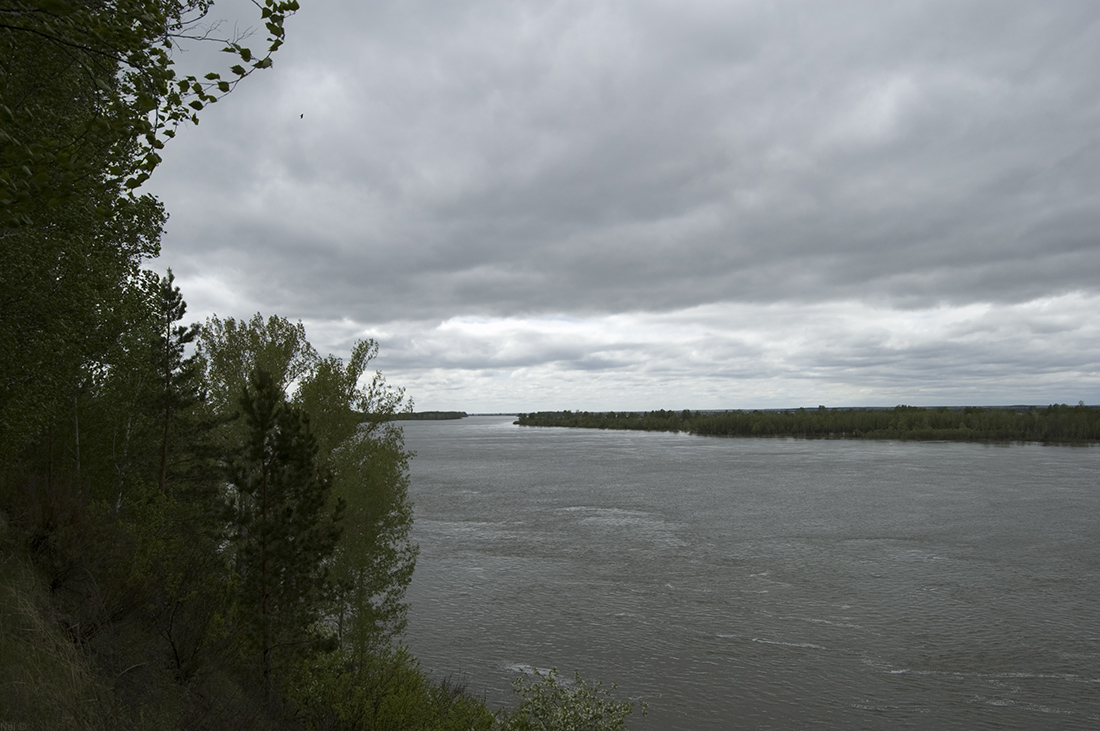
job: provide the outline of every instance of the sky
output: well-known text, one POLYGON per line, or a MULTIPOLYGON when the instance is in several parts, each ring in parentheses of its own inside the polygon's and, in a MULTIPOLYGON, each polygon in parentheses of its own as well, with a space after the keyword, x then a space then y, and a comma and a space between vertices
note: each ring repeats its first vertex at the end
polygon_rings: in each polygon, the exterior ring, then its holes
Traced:
MULTIPOLYGON (((346 357, 356 338, 374 338, 381 350, 373 366, 413 398, 416 409, 468 411, 723 409, 853 406, 1100 403, 1100 5, 1094 2, 983 0, 741 2, 736 0, 430 1, 304 1, 271 68, 248 79, 171 142, 149 186, 171 213, 156 269, 172 268, 194 319, 276 314, 304 323, 317 350, 346 357)), ((177 57, 183 69, 233 63, 200 48, 177 57)), ((237 18, 236 0, 216 4, 212 17, 237 18)))

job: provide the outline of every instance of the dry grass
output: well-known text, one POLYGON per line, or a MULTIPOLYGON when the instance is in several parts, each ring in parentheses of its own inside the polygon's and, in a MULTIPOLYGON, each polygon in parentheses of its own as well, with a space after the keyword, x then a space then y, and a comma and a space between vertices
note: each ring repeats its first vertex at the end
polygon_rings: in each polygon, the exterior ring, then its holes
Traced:
POLYGON ((0 708, 4 709, 2 721, 8 724, 26 723, 26 728, 96 729, 104 727, 106 720, 103 710, 108 707, 106 693, 97 683, 92 668, 63 630, 51 607, 44 579, 23 553, 4 519, 0 514, 0 708))

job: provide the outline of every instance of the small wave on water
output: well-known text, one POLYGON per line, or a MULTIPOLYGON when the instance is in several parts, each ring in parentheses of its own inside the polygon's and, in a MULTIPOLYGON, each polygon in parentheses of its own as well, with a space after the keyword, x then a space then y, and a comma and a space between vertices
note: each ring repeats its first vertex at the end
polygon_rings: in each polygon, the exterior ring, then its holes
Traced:
POLYGON ((677 535, 680 525, 648 511, 633 509, 606 507, 575 505, 555 509, 556 514, 569 516, 576 521, 576 525, 583 526, 601 531, 623 534, 648 544, 676 549, 684 547, 688 544, 677 535))
POLYGON ((478 542, 495 541, 506 539, 530 542, 539 540, 539 534, 530 530, 526 521, 518 520, 485 521, 473 520, 442 520, 422 519, 417 522, 417 530, 426 534, 454 540, 469 540, 478 542))
POLYGON ((614 612, 612 616, 616 618, 628 618, 635 619, 644 618, 644 615, 636 612, 622 611, 614 612))
POLYGON ((776 619, 795 621, 800 621, 809 623, 827 625, 841 628, 858 629, 864 629, 861 625, 855 624, 848 622, 832 620, 820 618, 791 616, 780 616, 776 619))
POLYGON ((550 668, 542 668, 528 664, 520 663, 514 663, 506 666, 506 669, 515 672, 527 673, 546 674, 550 673, 552 669, 550 668))
POLYGON ((491 530, 497 529, 504 524, 500 522, 494 522, 467 520, 439 520, 423 519, 418 524, 418 529, 435 531, 446 534, 465 534, 480 533, 491 530))
POLYGON ((823 650, 828 649, 823 646, 811 643, 796 643, 771 640, 760 638, 753 638, 753 642, 765 644, 789 647, 795 648, 823 650))
MULTIPOLYGON (((761 572, 748 574, 748 579, 754 579, 772 588, 787 589, 793 588, 793 584, 772 578, 770 570, 761 572)), ((754 591, 750 593, 765 593, 767 589, 762 592, 758 590, 754 591)))
POLYGON ((993 681, 1002 680, 1052 680, 1088 684, 1100 684, 1100 678, 1084 676, 1072 673, 1054 673, 1015 671, 995 672, 942 670, 899 668, 885 662, 864 658, 863 663, 891 675, 908 675, 928 677, 940 677, 962 679, 972 679, 993 681))
POLYGON ((1016 707, 1033 712, 1057 715, 1076 716, 1080 716, 1091 721, 1100 721, 1100 716, 1094 715, 1084 715, 1071 710, 1062 708, 1033 703, 1016 703, 1016 707))
MULTIPOLYGON (((557 670, 551 668, 546 668, 523 663, 515 663, 505 666, 506 670, 523 675, 530 676, 548 677, 557 670)), ((573 682, 571 678, 559 677, 559 682, 565 685, 569 685, 573 682)))
POLYGON ((877 712, 885 712, 901 710, 901 707, 896 705, 874 705, 867 703, 852 703, 850 707, 854 709, 877 712))

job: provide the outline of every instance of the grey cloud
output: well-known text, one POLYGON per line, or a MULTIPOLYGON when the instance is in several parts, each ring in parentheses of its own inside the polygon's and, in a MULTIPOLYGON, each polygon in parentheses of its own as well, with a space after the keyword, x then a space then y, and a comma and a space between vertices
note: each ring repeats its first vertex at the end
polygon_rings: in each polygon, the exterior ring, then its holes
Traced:
MULTIPOLYGON (((889 309, 989 303, 1001 308, 1046 297, 1099 291, 1100 250, 1100 9, 1093 2, 669 2, 365 3, 332 0, 294 17, 274 69, 251 79, 170 146, 154 186, 172 213, 164 257, 181 278, 219 277, 241 302, 296 317, 364 323, 438 322, 458 315, 488 317, 686 312, 715 303, 774 304, 781 309, 832 302, 863 302, 889 309)), ((1011 347, 1038 366, 1054 357, 1027 347, 1049 324, 1006 323, 996 336, 1008 351, 956 341, 893 353, 878 341, 851 342, 838 330, 817 356, 769 361, 763 349, 729 347, 729 363, 712 369, 742 379, 754 372, 834 379, 863 362, 921 377, 923 364, 993 362, 1012 369, 1011 347)), ((487 344, 451 355, 431 347, 418 357, 397 342, 409 367, 524 368, 550 362, 592 373, 644 367, 656 357, 652 341, 604 352, 598 344, 487 344)), ((770 331, 789 339, 801 331, 793 320, 770 331)))

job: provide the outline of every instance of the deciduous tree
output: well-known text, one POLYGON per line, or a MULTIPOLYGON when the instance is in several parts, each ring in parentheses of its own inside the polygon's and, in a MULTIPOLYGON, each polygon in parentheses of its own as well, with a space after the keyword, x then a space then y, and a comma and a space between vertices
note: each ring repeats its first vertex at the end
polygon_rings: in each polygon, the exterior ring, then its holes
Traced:
POLYGON ((404 390, 388 388, 380 372, 375 372, 365 386, 358 385, 367 377, 371 360, 377 355, 378 345, 372 340, 357 341, 346 364, 332 355, 318 362, 313 370, 303 378, 293 400, 310 414, 334 477, 334 492, 347 504, 346 523, 348 528, 333 560, 333 572, 344 591, 335 610, 343 643, 359 657, 388 643, 405 629, 407 610, 403 595, 411 580, 418 551, 409 538, 413 517, 408 492, 408 461, 412 454, 406 451, 400 426, 391 419, 396 413, 411 411, 411 403, 404 401, 404 390))

